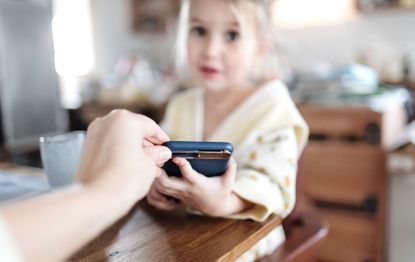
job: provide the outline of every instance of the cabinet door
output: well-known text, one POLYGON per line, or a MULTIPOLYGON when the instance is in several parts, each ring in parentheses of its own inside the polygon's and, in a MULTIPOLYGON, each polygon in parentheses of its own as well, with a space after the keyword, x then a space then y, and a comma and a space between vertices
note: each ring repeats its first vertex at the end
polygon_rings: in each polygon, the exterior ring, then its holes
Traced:
POLYGON ((379 252, 378 243, 376 239, 377 235, 376 231, 376 227, 370 215, 357 214, 348 212, 323 210, 319 209, 322 216, 329 224, 329 231, 327 237, 321 247, 319 254, 319 259, 323 261, 354 261, 358 262, 369 261, 378 261, 376 254, 379 252))
POLYGON ((384 170, 384 153, 379 147, 358 143, 324 142, 317 142, 311 141, 306 148, 301 159, 299 173, 301 177, 301 187, 306 196, 314 200, 349 205, 360 206, 365 203, 368 199, 378 198, 383 196, 384 170))

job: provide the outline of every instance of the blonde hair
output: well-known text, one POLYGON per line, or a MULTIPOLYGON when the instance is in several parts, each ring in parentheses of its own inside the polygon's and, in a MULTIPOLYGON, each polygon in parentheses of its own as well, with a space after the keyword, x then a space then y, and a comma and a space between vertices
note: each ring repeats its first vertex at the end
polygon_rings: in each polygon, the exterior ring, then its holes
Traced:
MULTIPOLYGON (((251 12, 243 5, 250 4, 254 8, 256 25, 255 25, 258 43, 262 44, 267 48, 268 52, 265 56, 260 66, 256 66, 250 77, 256 80, 262 80, 267 77, 266 75, 268 71, 273 71, 277 67, 277 58, 273 47, 274 37, 274 33, 272 21, 272 0, 223 0, 229 2, 230 6, 240 23, 244 23, 243 16, 248 17, 251 12)), ((176 74, 182 81, 187 81, 189 78, 188 57, 187 50, 187 40, 189 32, 189 17, 191 0, 181 0, 180 10, 177 21, 175 30, 174 49, 173 47, 174 62, 176 74)))

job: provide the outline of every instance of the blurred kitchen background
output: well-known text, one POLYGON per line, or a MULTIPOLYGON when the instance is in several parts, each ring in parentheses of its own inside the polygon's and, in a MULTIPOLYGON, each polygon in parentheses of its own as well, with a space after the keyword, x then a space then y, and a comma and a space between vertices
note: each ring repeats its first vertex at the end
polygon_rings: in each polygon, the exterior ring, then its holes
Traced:
MULTIPOLYGON (((299 196, 320 213, 329 226, 329 233, 319 248, 319 260, 324 261, 413 261, 415 257, 415 205, 415 124, 411 124, 414 117, 415 67, 415 0, 279 0, 274 2, 275 28, 275 48, 279 53, 278 74, 288 86, 300 110, 311 128, 310 142, 301 158, 298 187, 299 196)), ((84 129, 95 117, 103 115, 115 108, 124 108, 147 115, 158 121, 162 118, 165 104, 170 96, 185 86, 174 77, 172 46, 175 19, 178 10, 179 0, 0 0, 0 72, 1 162, 40 167, 38 140, 41 135, 84 129)), ((11 186, 0 179, 0 192, 11 186)))

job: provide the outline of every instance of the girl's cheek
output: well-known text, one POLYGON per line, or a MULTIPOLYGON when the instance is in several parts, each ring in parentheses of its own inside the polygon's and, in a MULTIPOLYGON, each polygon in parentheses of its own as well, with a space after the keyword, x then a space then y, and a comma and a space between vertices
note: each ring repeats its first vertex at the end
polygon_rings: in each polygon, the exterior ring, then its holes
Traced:
POLYGON ((190 55, 189 53, 188 62, 187 60, 188 70, 191 72, 189 73, 194 73, 195 63, 194 59, 190 56, 190 55))

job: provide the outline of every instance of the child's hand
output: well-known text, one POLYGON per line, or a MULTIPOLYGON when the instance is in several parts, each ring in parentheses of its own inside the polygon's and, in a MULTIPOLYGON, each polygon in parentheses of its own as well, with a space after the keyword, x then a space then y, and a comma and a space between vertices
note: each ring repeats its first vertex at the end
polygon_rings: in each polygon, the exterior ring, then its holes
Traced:
POLYGON ((224 216, 239 212, 247 208, 250 204, 244 201, 231 192, 234 183, 236 172, 236 162, 231 158, 228 169, 222 176, 209 178, 193 170, 190 164, 186 159, 177 157, 172 160, 180 168, 183 178, 169 177, 164 173, 153 183, 154 191, 149 197, 149 202, 163 209, 168 209, 174 205, 170 202, 161 200, 160 194, 174 197, 184 204, 207 215, 214 216, 224 216), (155 204, 156 197, 159 201, 155 204))
MULTIPOLYGON (((161 210, 170 211, 174 209, 180 205, 180 201, 177 199, 171 197, 160 192, 163 192, 163 187, 160 182, 160 181, 161 180, 156 178, 153 183, 149 192, 147 196, 147 202, 157 208, 161 210)), ((162 172, 161 176, 167 177, 166 173, 165 173, 163 169, 162 172)), ((173 177, 170 179, 174 180, 175 179, 180 179, 178 178, 173 177)))

